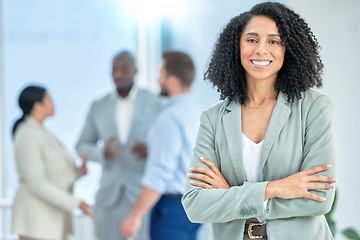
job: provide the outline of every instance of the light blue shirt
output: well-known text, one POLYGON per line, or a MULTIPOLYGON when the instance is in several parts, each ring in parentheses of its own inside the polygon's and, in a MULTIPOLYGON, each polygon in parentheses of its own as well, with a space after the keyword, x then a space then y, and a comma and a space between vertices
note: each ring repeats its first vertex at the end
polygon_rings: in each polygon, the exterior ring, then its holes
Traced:
POLYGON ((153 125, 149 133, 148 142, 148 156, 146 166, 145 173, 142 179, 142 185, 163 194, 183 194, 185 181, 192 155, 192 151, 195 144, 196 137, 200 121, 201 109, 195 97, 190 92, 173 96, 163 107, 153 125))

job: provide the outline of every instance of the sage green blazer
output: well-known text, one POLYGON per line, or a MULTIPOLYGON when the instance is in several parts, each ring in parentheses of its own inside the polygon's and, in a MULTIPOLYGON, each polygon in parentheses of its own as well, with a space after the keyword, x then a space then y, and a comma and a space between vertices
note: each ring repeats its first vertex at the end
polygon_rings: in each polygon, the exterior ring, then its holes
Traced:
POLYGON ((333 202, 335 189, 311 191, 327 199, 324 203, 304 198, 291 199, 271 198, 264 208, 264 197, 266 185, 270 181, 284 178, 295 173, 317 166, 325 164, 332 164, 332 168, 320 174, 335 177, 335 159, 332 130, 332 104, 328 97, 314 90, 308 90, 302 94, 302 99, 288 103, 286 94, 280 93, 269 124, 263 144, 260 162, 259 182, 248 182, 244 171, 242 155, 241 122, 241 105, 235 102, 225 101, 203 113, 192 160, 191 166, 207 166, 198 159, 203 156, 214 162, 218 167, 231 187, 230 189, 205 189, 191 185, 188 177, 185 184, 185 194, 181 200, 191 222, 212 223, 210 234, 214 240, 237 239, 243 239, 244 226, 246 219, 253 218, 266 219, 268 240, 304 240, 328 240, 333 238, 324 216, 331 208, 333 202))

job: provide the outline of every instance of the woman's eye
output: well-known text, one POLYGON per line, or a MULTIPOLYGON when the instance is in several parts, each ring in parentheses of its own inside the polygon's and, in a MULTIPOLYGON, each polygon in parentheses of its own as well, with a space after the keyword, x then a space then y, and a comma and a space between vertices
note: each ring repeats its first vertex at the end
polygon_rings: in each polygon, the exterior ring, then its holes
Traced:
POLYGON ((254 39, 247 39, 247 42, 251 43, 255 43, 258 42, 254 39))
POLYGON ((270 43, 271 44, 275 44, 273 45, 279 44, 279 41, 275 40, 271 40, 270 43))

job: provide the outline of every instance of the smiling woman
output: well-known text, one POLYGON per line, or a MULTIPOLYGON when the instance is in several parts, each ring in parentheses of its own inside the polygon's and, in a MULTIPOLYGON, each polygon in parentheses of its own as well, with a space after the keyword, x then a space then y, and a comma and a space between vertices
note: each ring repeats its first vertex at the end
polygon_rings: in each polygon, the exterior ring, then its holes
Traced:
POLYGON ((278 73, 282 66, 284 61, 285 50, 286 48, 281 43, 281 38, 275 21, 267 17, 261 16, 257 16, 252 18, 246 26, 240 39, 240 55, 241 63, 246 72, 245 75, 248 83, 257 80, 262 80, 269 81, 273 85, 275 84, 278 73))
POLYGON ((182 202, 189 217, 193 222, 212 223, 213 240, 228 239, 293 239, 328 240, 333 238, 324 216, 331 208, 334 197, 334 168, 330 166, 335 162, 333 147, 331 105, 330 98, 310 88, 322 85, 321 73, 323 66, 318 53, 318 42, 305 22, 293 11, 281 4, 268 2, 256 5, 251 10, 232 19, 221 33, 217 42, 205 77, 217 87, 224 101, 203 113, 188 177, 182 202))
POLYGON ((272 32, 268 32, 269 37, 274 37, 268 44, 275 45, 278 49, 278 43, 286 48, 283 65, 279 70, 277 79, 274 88, 278 91, 286 93, 288 101, 292 101, 296 98, 301 98, 301 92, 313 87, 322 87, 322 77, 323 65, 318 52, 320 47, 317 40, 304 20, 291 10, 280 4, 274 3, 271 7, 267 6, 269 4, 259 5, 264 7, 255 7, 250 11, 233 18, 221 33, 215 48, 208 68, 204 75, 216 87, 221 94, 221 99, 235 100, 243 104, 248 97, 245 74, 245 70, 239 57, 239 52, 242 58, 242 52, 240 51, 242 35, 249 33, 249 42, 258 45, 259 36, 254 36, 260 33, 251 32, 244 32, 245 28, 255 27, 256 22, 249 20, 254 20, 253 17, 271 19, 276 25, 272 32))

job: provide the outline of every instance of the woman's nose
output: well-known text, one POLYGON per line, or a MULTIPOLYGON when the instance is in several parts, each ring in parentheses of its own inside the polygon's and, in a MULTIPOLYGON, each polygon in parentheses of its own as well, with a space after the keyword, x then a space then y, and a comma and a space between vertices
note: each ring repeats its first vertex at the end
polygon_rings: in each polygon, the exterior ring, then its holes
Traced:
POLYGON ((267 46, 265 42, 260 42, 257 47, 255 51, 257 54, 264 54, 268 52, 267 46))

